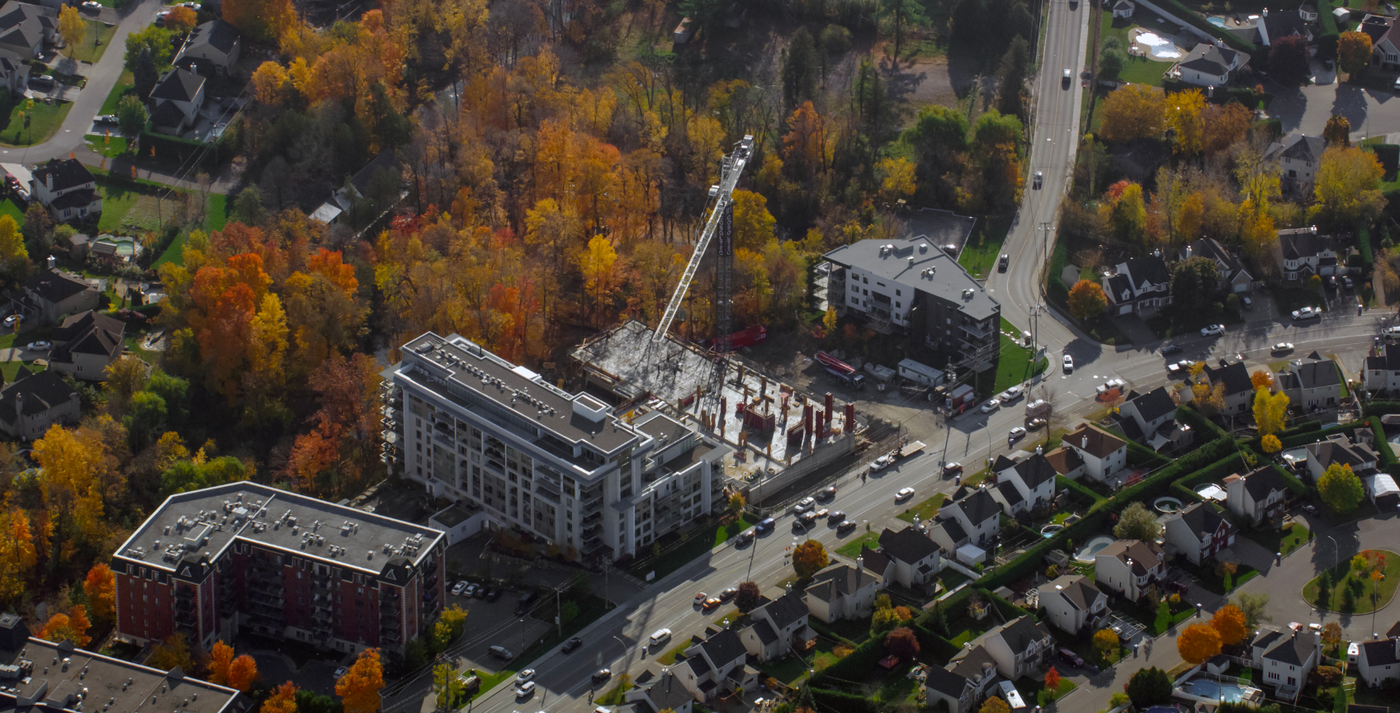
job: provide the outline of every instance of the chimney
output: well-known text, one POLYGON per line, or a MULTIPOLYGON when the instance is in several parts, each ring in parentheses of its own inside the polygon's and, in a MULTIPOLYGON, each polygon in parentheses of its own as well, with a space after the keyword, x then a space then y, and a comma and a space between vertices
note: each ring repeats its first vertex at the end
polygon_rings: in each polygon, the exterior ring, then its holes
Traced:
POLYGON ((1264 19, 1268 17, 1268 9, 1264 8, 1261 15, 1264 19))
POLYGON ((858 557, 856 561, 856 567, 858 571, 864 571, 863 561, 863 557, 858 557))

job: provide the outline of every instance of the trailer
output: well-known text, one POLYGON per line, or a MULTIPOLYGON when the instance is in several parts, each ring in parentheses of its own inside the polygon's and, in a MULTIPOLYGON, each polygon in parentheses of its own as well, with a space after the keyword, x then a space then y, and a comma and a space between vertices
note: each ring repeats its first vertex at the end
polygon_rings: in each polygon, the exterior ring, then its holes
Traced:
POLYGON ((945 382, 944 372, 911 359, 906 358, 898 364, 898 373, 900 377, 915 383, 927 386, 938 386, 945 382))
POLYGON ((855 368, 837 359, 833 356, 823 351, 818 351, 815 355, 816 360, 832 376, 847 385, 858 389, 863 388, 865 380, 864 375, 860 374, 855 368))
MULTIPOLYGON (((765 341, 768 336, 766 326, 762 325, 756 325, 729 335, 730 350, 736 350, 754 345, 765 341)), ((719 339, 710 340, 703 345, 708 348, 717 348, 719 344, 719 339)))

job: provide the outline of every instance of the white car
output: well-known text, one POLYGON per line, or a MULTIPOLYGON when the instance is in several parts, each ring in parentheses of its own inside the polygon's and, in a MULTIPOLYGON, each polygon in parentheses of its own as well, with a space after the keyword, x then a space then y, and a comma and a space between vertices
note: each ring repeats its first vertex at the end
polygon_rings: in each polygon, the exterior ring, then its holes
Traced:
POLYGON ((891 454, 885 454, 872 461, 869 467, 869 472, 874 473, 878 472, 892 465, 894 461, 894 456, 891 454))
POLYGON ((26 346, 26 350, 33 351, 44 351, 49 350, 52 346, 51 342, 47 341, 37 341, 31 343, 26 346))
POLYGON ((1292 343, 1284 342, 1276 343, 1272 348, 1272 353, 1278 354, 1283 353, 1290 352, 1294 349, 1294 345, 1292 343))
POLYGON ((531 680, 535 674, 535 669, 524 669, 517 674, 517 682, 522 684, 531 680))
POLYGON ((1011 386, 1000 394, 999 393, 998 398, 1003 404, 1012 402, 1022 396, 1024 392, 1021 386, 1011 386))
POLYGON ((338 681, 344 674, 348 672, 348 666, 339 666, 334 673, 334 679, 338 681))
POLYGON ((1219 336, 1224 334, 1225 328, 1223 324, 1214 324, 1203 328, 1200 330, 1202 336, 1219 336))
POLYGON ((1008 433, 1008 440, 1013 442, 1026 436, 1027 430, 1023 427, 1013 427, 1008 433))
POLYGON ((81 6, 85 9, 94 10, 101 10, 102 5, 94 0, 88 0, 83 2, 81 6))
POLYGON ((1063 357, 1063 371, 1067 374, 1073 372, 1074 366, 1074 361, 1071 355, 1065 354, 1063 357))
POLYGON ((1305 320, 1320 316, 1322 311, 1318 308, 1310 307, 1303 307, 1291 313, 1292 318, 1297 321, 1305 320))
POLYGON ((20 318, 18 314, 12 314, 4 319, 4 326, 8 327, 12 327, 18 322, 20 318))
POLYGON ((462 596, 467 597, 473 597, 475 594, 477 589, 477 585, 473 583, 468 583, 465 589, 462 594, 462 596))
POLYGON ((996 398, 992 398, 985 403, 980 409, 982 413, 990 413, 1000 407, 1001 403, 1000 399, 996 398))
POLYGON ((456 596, 461 596, 466 589, 469 583, 466 581, 461 581, 456 584, 452 587, 451 593, 456 596))
POLYGON ((815 499, 811 497, 808 497, 798 502, 795 509, 797 513, 803 513, 813 508, 816 503, 815 499))
POLYGON ((915 491, 913 488, 907 487, 898 491, 895 498, 896 502, 902 502, 909 499, 914 495, 915 491))
POLYGON ((536 683, 532 681, 526 681, 518 686, 516 692, 517 697, 521 697, 522 698, 531 696, 536 688, 536 683))

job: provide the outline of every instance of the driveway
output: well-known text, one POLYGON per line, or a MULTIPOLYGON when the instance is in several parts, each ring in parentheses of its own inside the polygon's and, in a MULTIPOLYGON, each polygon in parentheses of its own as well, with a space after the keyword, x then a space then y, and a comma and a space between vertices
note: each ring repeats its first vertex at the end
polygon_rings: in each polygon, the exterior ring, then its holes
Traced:
POLYGON ((1316 84, 1294 89, 1279 90, 1268 109, 1270 116, 1280 119, 1284 134, 1296 132, 1314 136, 1321 135, 1328 119, 1335 114, 1345 116, 1350 123, 1354 139, 1400 131, 1400 100, 1394 91, 1367 89, 1334 81, 1324 84, 1316 84))

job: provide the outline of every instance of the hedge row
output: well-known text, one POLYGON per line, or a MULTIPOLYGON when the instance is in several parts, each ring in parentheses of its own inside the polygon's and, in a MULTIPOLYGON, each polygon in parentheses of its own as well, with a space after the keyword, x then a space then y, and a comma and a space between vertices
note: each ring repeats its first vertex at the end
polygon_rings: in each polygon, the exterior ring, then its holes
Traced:
MULTIPOLYGON (((1262 97, 1256 94, 1252 88, 1238 87, 1215 87, 1208 100, 1214 103, 1225 104, 1236 102, 1251 110, 1259 108, 1263 101, 1262 97)), ((1179 79, 1165 78, 1162 82, 1162 87, 1167 94, 1185 91, 1202 91, 1200 86, 1187 83, 1179 79)))
POLYGON ((1372 401, 1363 406, 1363 414, 1366 416, 1379 416, 1400 413, 1400 401, 1372 401))
POLYGON ((1176 411, 1176 418, 1186 423, 1199 432, 1208 432, 1213 434, 1212 439, 1230 435, 1223 428, 1188 404, 1181 404, 1176 411))
POLYGON ((1355 422, 1350 424, 1322 429, 1280 439, 1283 448, 1287 449, 1299 447, 1327 439, 1332 435, 1352 433, 1360 422, 1355 422))
POLYGON ((811 677, 811 686, 820 687, 832 681, 857 681, 863 679, 869 671, 875 667, 880 659, 884 657, 883 642, 882 637, 872 637, 855 647, 852 652, 811 677))
POLYGON ((1169 464, 1170 460, 1141 444, 1129 439, 1123 439, 1127 442, 1128 454, 1127 462, 1131 465, 1148 470, 1154 470, 1169 464))
POLYGON ((1172 11, 1177 18, 1212 36, 1219 38, 1232 49, 1252 55, 1258 49, 1254 44, 1246 42, 1233 34, 1207 21, 1204 16, 1191 9, 1179 0, 1156 0, 1164 10, 1172 11))
POLYGON ((1016 605, 986 588, 979 588, 977 591, 993 605, 997 608, 998 613, 1003 620, 1008 621, 1030 614, 1030 612, 1016 605))
POLYGON ((1337 46, 1340 34, 1333 13, 1333 3, 1328 0, 1317 0, 1316 4, 1319 15, 1320 31, 1316 38, 1319 48, 1319 59, 1334 59, 1337 55, 1337 46))
MULTIPOLYGON (((1358 223, 1356 231, 1358 251, 1364 264, 1369 267, 1373 262, 1374 257, 1370 241, 1369 230, 1369 225, 1363 221, 1358 223)), ((1389 148, 1400 148, 1400 146, 1393 146, 1389 148)))
POLYGON ((1184 474, 1196 470, 1227 456, 1235 447, 1234 441, 1227 437, 1214 440, 1188 453, 1139 483, 1117 493, 1113 499, 1097 506, 1109 505, 1116 511, 1123 509, 1130 503, 1136 501, 1143 501, 1163 495, 1168 491, 1170 484, 1184 474))
POLYGON ((1106 500, 1106 498, 1087 487, 1073 480, 1061 475, 1056 475, 1056 487, 1060 490, 1068 490, 1088 499, 1088 503, 1095 504, 1106 500))
POLYGON ((880 708, 879 704, 873 699, 841 691, 818 688, 814 678, 811 690, 811 694, 819 710, 833 710, 852 713, 877 713, 880 708))
POLYGON ((1400 465, 1400 460, 1396 456, 1393 448, 1387 447, 1384 430, 1379 416, 1373 416, 1368 417, 1367 422, 1373 432, 1375 439, 1376 450, 1379 456, 1379 464, 1384 468, 1400 465))

